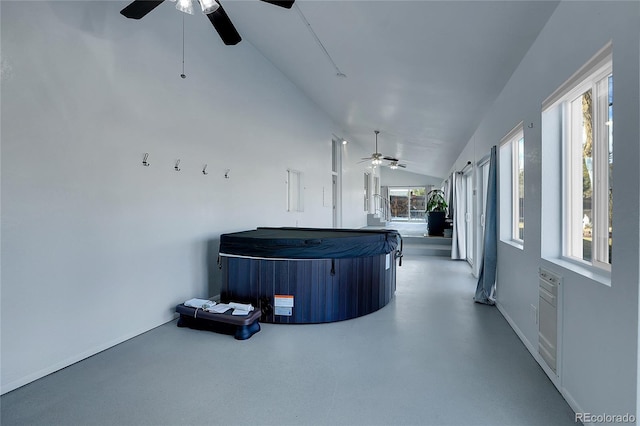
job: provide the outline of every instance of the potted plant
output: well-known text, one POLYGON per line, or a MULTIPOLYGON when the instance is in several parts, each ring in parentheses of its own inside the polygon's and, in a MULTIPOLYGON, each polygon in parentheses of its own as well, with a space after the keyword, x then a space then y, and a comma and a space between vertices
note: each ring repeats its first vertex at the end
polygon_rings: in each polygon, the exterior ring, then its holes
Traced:
POLYGON ((427 193, 426 198, 427 224, 428 236, 443 236, 444 233, 447 204, 443 191, 439 189, 433 189, 427 193))

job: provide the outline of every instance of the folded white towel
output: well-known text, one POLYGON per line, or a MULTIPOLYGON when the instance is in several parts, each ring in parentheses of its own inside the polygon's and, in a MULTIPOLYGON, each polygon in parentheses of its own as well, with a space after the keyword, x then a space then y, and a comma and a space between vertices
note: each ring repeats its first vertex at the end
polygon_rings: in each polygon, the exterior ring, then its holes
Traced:
POLYGON ((222 314, 232 308, 227 304, 219 303, 207 309, 209 312, 218 313, 222 314))
POLYGON ((254 307, 250 304, 243 304, 234 302, 230 302, 228 305, 236 310, 248 312, 254 311, 254 307))
POLYGON ((204 299, 193 298, 184 302, 184 305, 198 309, 202 309, 206 310, 210 307, 215 305, 217 303, 215 302, 210 300, 204 299))

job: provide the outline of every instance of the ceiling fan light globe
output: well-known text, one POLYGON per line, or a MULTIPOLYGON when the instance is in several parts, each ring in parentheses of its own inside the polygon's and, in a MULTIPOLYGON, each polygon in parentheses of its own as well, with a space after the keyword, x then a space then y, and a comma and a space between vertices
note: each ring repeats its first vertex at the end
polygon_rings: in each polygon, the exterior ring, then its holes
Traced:
POLYGON ((199 0, 202 10, 203 14, 207 15, 216 11, 220 6, 215 0, 199 0))
POLYGON ((180 12, 186 13, 192 15, 194 14, 194 10, 192 2, 192 0, 178 0, 178 1, 176 5, 176 9, 182 11, 180 12))

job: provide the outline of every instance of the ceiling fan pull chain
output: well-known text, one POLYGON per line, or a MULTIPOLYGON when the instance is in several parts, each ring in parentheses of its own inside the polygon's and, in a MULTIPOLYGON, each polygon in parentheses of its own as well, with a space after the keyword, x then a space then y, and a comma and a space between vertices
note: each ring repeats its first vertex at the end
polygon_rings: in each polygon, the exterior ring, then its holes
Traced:
POLYGON ((181 78, 185 79, 186 77, 184 66, 185 50, 185 23, 184 19, 185 14, 182 14, 182 72, 180 75, 181 78))

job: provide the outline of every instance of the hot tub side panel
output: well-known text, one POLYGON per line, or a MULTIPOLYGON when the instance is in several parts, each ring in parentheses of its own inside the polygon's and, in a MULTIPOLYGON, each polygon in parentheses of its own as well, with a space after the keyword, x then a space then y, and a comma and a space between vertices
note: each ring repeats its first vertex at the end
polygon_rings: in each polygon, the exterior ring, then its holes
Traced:
POLYGON ((395 292, 396 276, 395 251, 389 254, 369 257, 340 259, 280 260, 241 258, 222 256, 221 261, 223 275, 221 298, 226 301, 231 300, 249 303, 262 307, 269 305, 273 308, 264 314, 261 321, 276 323, 318 323, 344 320, 368 314, 377 310, 388 304, 395 292), (290 315, 275 315, 275 295, 293 296, 294 304, 290 315))

